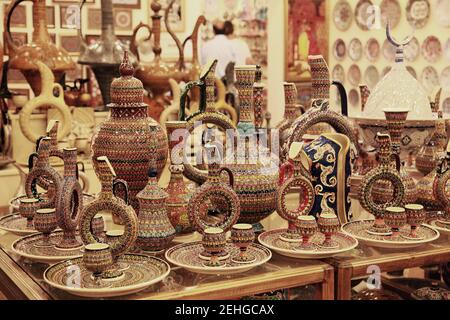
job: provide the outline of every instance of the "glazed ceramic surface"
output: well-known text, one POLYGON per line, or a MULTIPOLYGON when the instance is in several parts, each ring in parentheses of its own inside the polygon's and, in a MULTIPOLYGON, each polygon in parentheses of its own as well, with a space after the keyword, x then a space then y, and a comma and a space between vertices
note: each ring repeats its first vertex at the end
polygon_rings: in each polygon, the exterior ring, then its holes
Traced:
MULTIPOLYGON (((37 233, 23 237, 15 241, 12 245, 12 251, 20 256, 36 262, 47 263, 49 264, 58 262, 69 259, 80 257, 82 256, 82 247, 71 249, 66 249, 58 248, 54 245, 61 242, 63 238, 63 231, 56 231, 50 234, 50 241, 53 245, 45 247, 35 245, 43 241, 43 233, 37 233)), ((78 236, 79 242, 81 240, 78 236)))
MULTIPOLYGON (((147 116, 147 105, 143 103, 143 96, 144 90, 140 81, 133 77, 134 70, 126 54, 120 67, 121 77, 114 80, 111 85, 111 98, 112 102, 109 106, 111 110, 111 116, 101 124, 93 139, 92 146, 92 159, 102 156, 107 156, 117 174, 117 178, 125 180, 128 184, 130 192, 130 202, 134 209, 138 209, 137 193, 143 189, 147 183, 147 173, 151 160, 155 161, 156 168, 160 176, 166 163, 168 147, 167 138, 160 125, 154 120, 147 116)), ((94 169, 98 170, 94 161, 94 169)))
POLYGON ((400 230, 400 236, 394 240, 389 240, 387 236, 383 235, 377 235, 366 232, 374 224, 374 220, 361 220, 347 223, 342 226, 342 231, 347 234, 357 239, 360 243, 375 247, 398 249, 414 248, 433 241, 439 238, 440 235, 438 231, 426 225, 422 225, 417 231, 417 235, 424 239, 418 240, 413 240, 406 237, 402 237, 402 235, 407 236, 410 234, 410 225, 403 226, 400 230))
POLYGON ((170 266, 164 261, 157 258, 143 255, 129 254, 125 254, 118 259, 118 263, 125 264, 129 267, 123 271, 123 275, 117 279, 107 280, 101 280, 100 284, 93 279, 92 272, 88 271, 84 266, 81 257, 56 264, 48 268, 43 275, 45 282, 51 286, 78 296, 93 298, 101 298, 123 296, 141 291, 153 284, 163 280, 170 272, 170 266), (68 279, 73 274, 73 270, 80 270, 75 279, 68 279))
POLYGON ((370 38, 367 42, 365 48, 365 53, 368 60, 372 62, 375 62, 378 58, 380 54, 380 45, 376 38, 370 38))
POLYGON ((306 250, 299 248, 300 243, 287 242, 280 239, 280 235, 287 231, 284 229, 277 229, 262 233, 258 238, 260 243, 277 253, 281 255, 299 259, 320 259, 335 256, 349 251, 353 249, 358 245, 358 241, 352 237, 339 232, 332 235, 332 240, 338 243, 338 247, 331 249, 324 248, 319 246, 325 239, 324 234, 317 232, 310 238, 310 242, 316 245, 314 249, 310 250, 306 250))
POLYGON ((373 4, 370 0, 359 0, 357 4, 356 3, 355 13, 355 17, 356 23, 358 27, 365 31, 369 30, 368 22, 370 21, 370 7, 374 5, 373 4))
POLYGON ((430 63, 435 63, 441 58, 442 54, 442 47, 440 42, 438 38, 434 36, 428 36, 424 41, 422 45, 422 54, 425 59, 426 60, 430 63))
POLYGON ((383 26, 387 26, 386 25, 389 20, 389 24, 390 22, 392 29, 396 27, 400 21, 401 17, 401 8, 400 4, 398 0, 383 0, 380 5, 381 13, 381 18, 383 26))
POLYGON ((353 38, 350 42, 348 50, 348 54, 350 58, 354 61, 358 61, 361 59, 363 52, 363 46, 361 42, 358 38, 353 38))
POLYGON ((233 261, 233 257, 239 256, 240 250, 232 243, 228 242, 225 250, 230 253, 230 257, 223 261, 224 265, 216 267, 208 267, 204 266, 204 260, 199 257, 199 254, 204 251, 201 242, 192 242, 194 243, 181 244, 167 250, 165 256, 168 262, 175 265, 183 268, 194 273, 207 274, 224 275, 245 272, 261 265, 265 263, 271 259, 272 255, 270 250, 258 244, 252 243, 247 249, 247 254, 254 256, 256 260, 250 263, 239 263, 233 261))
POLYGON ((406 18, 410 25, 418 29, 424 28, 429 19, 431 10, 430 4, 428 0, 409 0, 406 9, 406 18))
POLYGON ((27 225, 27 219, 17 214, 9 214, 11 215, 7 215, 0 218, 0 230, 3 230, 21 236, 29 235, 38 232, 33 228, 28 228, 27 225))
POLYGON ((333 21, 335 25, 339 30, 344 31, 348 30, 350 28, 353 18, 353 14, 352 9, 348 1, 344 0, 339 0, 335 5, 333 11, 333 21))
POLYGON ((438 217, 434 217, 434 218, 427 219, 426 224, 426 225, 439 231, 440 234, 445 235, 450 235, 450 222, 447 222, 442 219, 443 218, 438 217))

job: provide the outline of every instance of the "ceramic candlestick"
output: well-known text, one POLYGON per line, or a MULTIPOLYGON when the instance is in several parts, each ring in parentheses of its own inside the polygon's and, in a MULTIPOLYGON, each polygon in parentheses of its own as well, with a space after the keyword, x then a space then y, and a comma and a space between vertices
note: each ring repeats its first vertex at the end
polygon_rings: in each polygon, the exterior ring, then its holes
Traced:
POLYGON ((232 258, 232 261, 239 263, 251 263, 255 261, 257 257, 251 256, 253 255, 247 253, 247 249, 250 244, 254 241, 255 237, 255 233, 251 224, 235 224, 231 229, 231 239, 234 244, 240 249, 240 254, 232 258))
POLYGON ((53 208, 49 209, 41 209, 37 210, 34 219, 34 225, 35 229, 43 234, 43 238, 41 242, 35 245, 40 246, 46 247, 54 245, 50 240, 50 234, 56 229, 57 225, 56 210, 53 208))
POLYGON ((408 236, 404 236, 405 238, 410 239, 415 239, 419 240, 424 238, 420 236, 417 233, 418 228, 420 228, 421 224, 425 222, 426 218, 426 213, 423 206, 422 205, 414 204, 409 204, 405 206, 407 221, 411 228, 410 234, 408 236))
POLYGON ((315 245, 309 241, 311 236, 312 236, 316 233, 318 229, 318 225, 315 217, 310 215, 305 215, 303 216, 299 216, 296 221, 295 224, 297 228, 299 231, 299 233, 302 237, 302 242, 298 248, 298 249, 303 250, 311 250, 315 248, 315 245))
POLYGON ((95 279, 99 281, 102 277, 102 274, 110 268, 113 264, 113 259, 111 249, 108 244, 98 243, 86 245, 84 249, 83 262, 84 267, 88 270, 92 272, 95 279))
POLYGON ((27 229, 32 229, 34 228, 33 223, 33 217, 35 216, 36 212, 39 208, 40 207, 39 200, 34 198, 26 198, 20 200, 19 212, 21 216, 27 219, 27 229))
POLYGON ((398 239, 400 236, 400 228, 404 226, 407 222, 407 217, 405 209, 400 207, 387 207, 384 216, 384 220, 386 224, 386 225, 390 227, 392 231, 392 235, 391 236, 387 236, 386 239, 393 240, 398 239))
POLYGON ((332 249, 338 247, 338 243, 332 240, 332 235, 339 230, 340 225, 338 217, 334 214, 330 214, 324 213, 319 216, 318 221, 318 225, 319 231, 325 235, 325 240, 320 246, 327 249, 332 249))
POLYGON ((219 254, 225 251, 226 243, 226 236, 224 230, 220 228, 207 228, 203 234, 202 243, 205 250, 211 257, 209 261, 204 262, 205 267, 220 267, 225 265, 225 263, 219 259, 219 254))

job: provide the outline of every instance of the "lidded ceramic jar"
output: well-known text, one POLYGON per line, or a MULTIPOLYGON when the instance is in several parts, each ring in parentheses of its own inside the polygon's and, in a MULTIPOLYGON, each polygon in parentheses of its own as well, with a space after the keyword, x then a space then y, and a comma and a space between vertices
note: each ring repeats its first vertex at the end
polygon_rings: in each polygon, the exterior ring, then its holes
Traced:
MULTIPOLYGON (((130 204, 136 209, 138 208, 137 193, 147 185, 147 174, 150 162, 154 163, 159 177, 166 163, 168 148, 167 138, 161 126, 154 120, 147 116, 147 105, 143 103, 143 87, 141 81, 133 77, 134 70, 128 59, 126 52, 120 68, 121 77, 114 80, 111 85, 111 92, 110 117, 102 123, 98 131, 93 138, 92 149, 93 160, 100 156, 107 156, 119 178, 127 182, 130 193, 130 204)), ((96 171, 99 169, 94 167, 96 171)))
POLYGON ((148 173, 148 182, 144 189, 137 194, 137 198, 139 202, 138 229, 138 236, 136 242, 137 246, 146 251, 158 251, 163 250, 168 247, 168 246, 175 236, 176 232, 168 217, 166 201, 169 195, 158 185, 157 176, 157 171, 151 168, 148 173))
POLYGON ((6 27, 5 38, 5 44, 8 48, 9 52, 9 68, 20 70, 27 80, 37 97, 41 91, 41 78, 35 61, 40 61, 49 67, 53 73, 58 83, 65 72, 75 69, 75 63, 69 55, 66 50, 55 45, 51 40, 47 27, 46 0, 29 0, 34 3, 32 8, 33 18, 33 31, 31 43, 18 46, 15 44, 11 34, 10 27, 11 18, 15 9, 21 3, 26 0, 17 0, 11 2, 9 6, 5 11, 5 23, 6 27))

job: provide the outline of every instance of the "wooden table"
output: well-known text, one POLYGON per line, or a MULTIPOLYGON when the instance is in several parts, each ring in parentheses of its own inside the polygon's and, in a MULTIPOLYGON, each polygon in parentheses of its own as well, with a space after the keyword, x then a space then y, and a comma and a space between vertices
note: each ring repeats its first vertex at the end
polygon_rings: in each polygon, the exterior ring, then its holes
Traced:
POLYGON ((381 273, 405 270, 403 269, 443 264, 450 261, 450 238, 446 236, 441 235, 441 237, 433 243, 410 249, 396 250, 368 247, 360 244, 357 249, 352 251, 349 255, 330 258, 323 260, 335 267, 335 276, 336 300, 351 300, 351 280, 357 278, 368 278, 372 273, 368 268, 373 266, 378 267, 381 273))

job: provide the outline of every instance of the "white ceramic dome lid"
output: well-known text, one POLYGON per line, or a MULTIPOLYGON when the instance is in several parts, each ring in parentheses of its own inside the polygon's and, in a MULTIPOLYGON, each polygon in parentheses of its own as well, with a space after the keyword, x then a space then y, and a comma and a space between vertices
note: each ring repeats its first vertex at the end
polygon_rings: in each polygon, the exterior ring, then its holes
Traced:
POLYGON ((430 101, 425 91, 422 86, 407 70, 404 63, 403 47, 412 39, 412 35, 400 42, 393 39, 390 33, 390 28, 388 23, 386 30, 388 40, 397 48, 396 57, 396 62, 391 69, 375 87, 369 97, 366 105, 362 114, 362 118, 369 119, 385 119, 384 109, 395 109, 404 110, 405 108, 410 110, 408 116, 407 120, 432 120, 436 118, 433 113, 430 106, 430 101))

